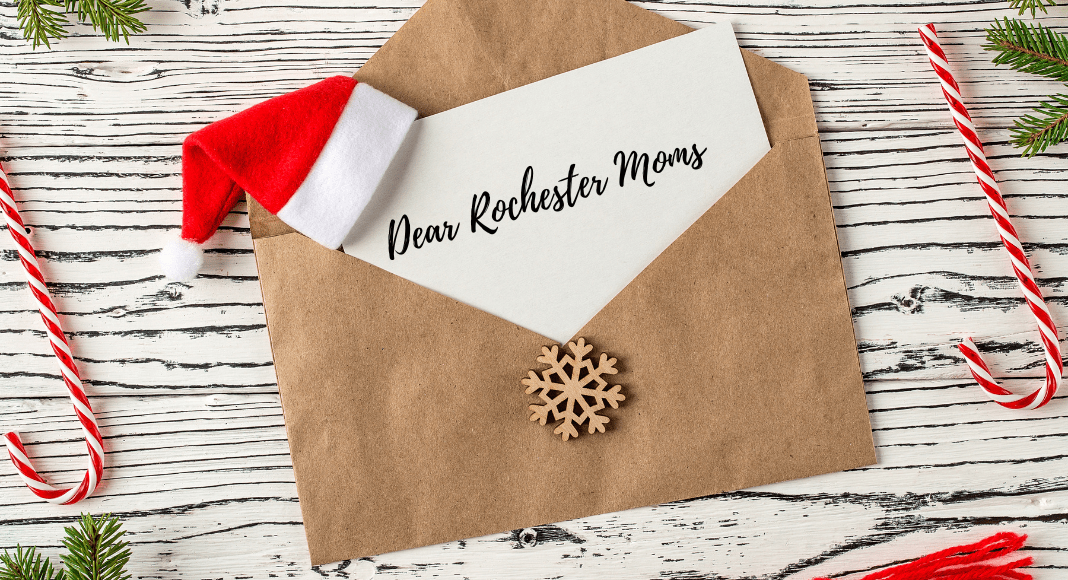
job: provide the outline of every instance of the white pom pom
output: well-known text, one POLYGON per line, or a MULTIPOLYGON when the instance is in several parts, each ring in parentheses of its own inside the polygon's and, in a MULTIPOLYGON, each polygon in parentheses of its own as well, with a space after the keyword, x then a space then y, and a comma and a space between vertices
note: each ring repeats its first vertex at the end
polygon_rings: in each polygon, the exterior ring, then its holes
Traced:
POLYGON ((170 281, 186 282, 196 277, 203 263, 203 251, 200 245, 178 238, 168 243, 161 251, 160 260, 163 272, 170 281))

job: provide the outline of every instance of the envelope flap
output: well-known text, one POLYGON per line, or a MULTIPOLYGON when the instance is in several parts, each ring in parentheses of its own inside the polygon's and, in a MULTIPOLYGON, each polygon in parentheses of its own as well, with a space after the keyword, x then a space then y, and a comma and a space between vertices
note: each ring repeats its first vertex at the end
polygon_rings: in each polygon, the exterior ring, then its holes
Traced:
MULTIPOLYGON (((362 67, 355 76, 416 108, 424 116, 435 114, 464 104, 690 32, 692 28, 620 0, 593 0, 585 2, 561 2, 557 0, 532 0, 524 3, 511 0, 431 0, 362 67), (577 23, 597 23, 588 27, 577 23)), ((817 134, 805 76, 743 50, 744 56, 772 145, 778 142, 817 134)))
POLYGON ((652 44, 649 39, 664 40, 691 31, 689 27, 619 0, 596 0, 589 2, 561 2, 557 0, 479 0, 473 1, 431 0, 360 69, 356 76, 416 108, 424 117, 652 44))
MULTIPOLYGON (((584 2, 565 2, 554 0, 429 0, 354 76, 417 109, 422 117, 430 115, 693 31, 690 27, 620 0, 591 0, 584 2)), ((771 145, 818 134, 806 77, 743 49, 742 52, 771 145)), ((250 221, 253 239, 291 233, 291 229, 253 201, 249 203, 250 221)))
POLYGON ((807 77, 743 49, 742 54, 765 126, 769 141, 773 147, 790 140, 800 139, 818 135, 813 104, 810 97, 807 77))

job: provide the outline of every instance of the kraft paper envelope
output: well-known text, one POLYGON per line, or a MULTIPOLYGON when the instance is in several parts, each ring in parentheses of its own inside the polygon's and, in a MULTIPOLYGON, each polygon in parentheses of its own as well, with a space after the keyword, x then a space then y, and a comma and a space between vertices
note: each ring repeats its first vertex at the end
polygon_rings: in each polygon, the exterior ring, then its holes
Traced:
MULTIPOLYGON (((549 428, 527 420, 532 401, 520 383, 550 340, 297 235, 250 200, 252 233, 302 513, 314 565, 699 496, 873 464, 875 456, 816 123, 805 76, 742 51, 773 150, 577 334, 620 361, 612 384, 622 384, 627 400, 611 416, 608 432, 562 442, 549 428)), ((690 28, 619 0, 429 0, 355 76, 429 115, 688 32, 690 28)))

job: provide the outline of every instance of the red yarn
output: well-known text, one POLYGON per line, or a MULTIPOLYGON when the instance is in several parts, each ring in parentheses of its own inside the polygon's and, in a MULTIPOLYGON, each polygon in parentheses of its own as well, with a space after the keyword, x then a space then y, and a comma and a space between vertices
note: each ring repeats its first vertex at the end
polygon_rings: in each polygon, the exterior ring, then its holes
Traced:
MULTIPOLYGON (((921 558, 914 561, 875 572, 859 580, 1033 580, 1030 574, 1015 570, 1021 567, 1030 566, 1033 562, 1031 556, 1012 561, 998 564, 992 563, 1021 548, 1027 536, 1008 532, 1002 532, 976 543, 947 549, 921 558)), ((819 578, 815 580, 831 580, 827 578, 819 578)))

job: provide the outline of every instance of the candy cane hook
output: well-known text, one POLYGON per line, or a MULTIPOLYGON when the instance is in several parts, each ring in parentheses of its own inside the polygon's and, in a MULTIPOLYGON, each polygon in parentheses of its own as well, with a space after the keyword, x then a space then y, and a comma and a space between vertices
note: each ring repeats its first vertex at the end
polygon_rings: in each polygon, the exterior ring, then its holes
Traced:
POLYGON ((1048 403, 1058 390, 1062 380, 1063 366, 1058 335, 1016 231, 1010 221, 1006 205, 986 159, 982 144, 961 98, 960 89, 949 70, 948 60, 939 43, 933 23, 919 28, 921 39, 926 47, 931 65, 940 78, 942 91, 949 105, 954 122, 961 135, 979 183, 984 192, 1004 246, 1009 253, 1013 269, 1021 285, 1022 291, 1039 328, 1046 359, 1046 379, 1044 385, 1027 395, 1017 395, 998 385, 970 337, 964 337, 958 347, 965 358, 974 379, 994 401, 1003 406, 1014 409, 1035 409, 1048 403))
POLYGON ((3 211, 9 231, 16 244, 21 262, 26 273, 30 290, 37 302, 54 353, 59 360, 61 373, 84 433, 88 452, 88 467, 80 484, 71 488, 57 488, 47 483, 35 470, 17 433, 11 431, 3 436, 10 457, 20 476, 33 493, 49 502, 61 504, 73 504, 91 495, 99 483, 102 476, 104 451, 100 432, 89 402, 83 390, 81 381, 54 305, 51 300, 32 247, 25 235, 25 226, 16 208, 12 191, 6 175, 0 166, 0 207, 3 211))

